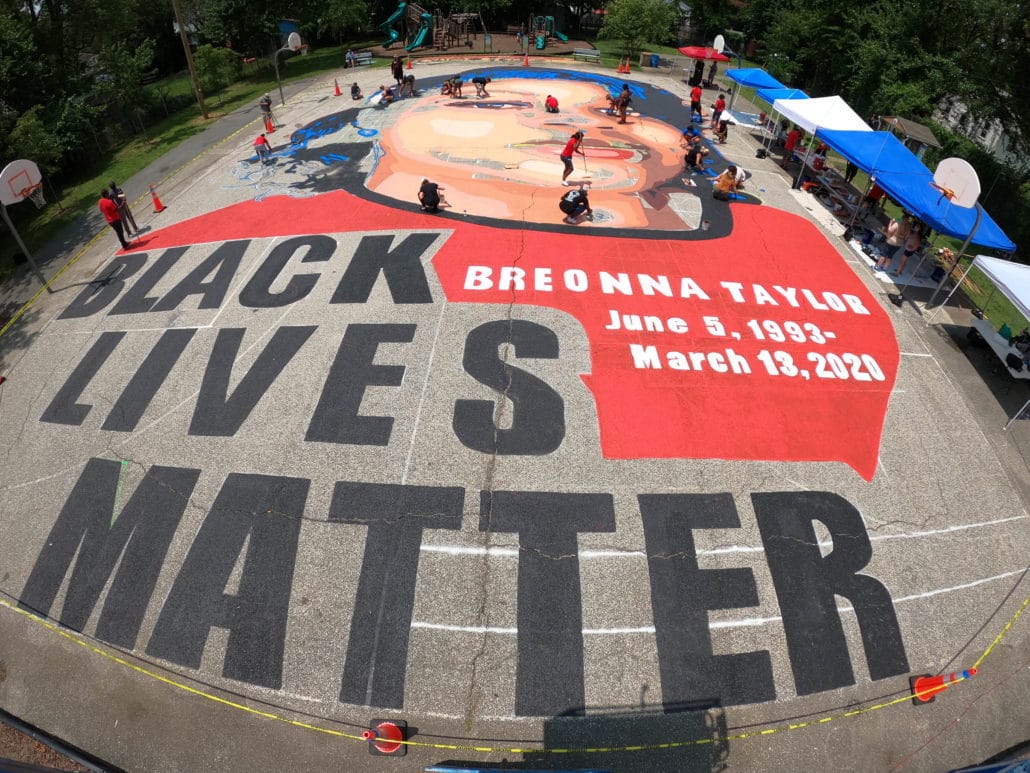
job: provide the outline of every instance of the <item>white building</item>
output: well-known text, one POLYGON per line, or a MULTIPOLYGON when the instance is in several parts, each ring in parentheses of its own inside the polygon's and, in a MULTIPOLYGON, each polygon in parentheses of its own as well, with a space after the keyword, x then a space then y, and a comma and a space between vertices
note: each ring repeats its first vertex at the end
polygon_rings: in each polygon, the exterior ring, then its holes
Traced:
POLYGON ((1030 159, 1018 150, 1016 143, 1011 140, 1009 134, 1002 123, 996 119, 985 119, 977 116, 959 101, 943 100, 934 114, 935 119, 955 133, 965 137, 978 145, 993 156, 1000 162, 1014 168, 1025 168, 1030 170, 1030 159))

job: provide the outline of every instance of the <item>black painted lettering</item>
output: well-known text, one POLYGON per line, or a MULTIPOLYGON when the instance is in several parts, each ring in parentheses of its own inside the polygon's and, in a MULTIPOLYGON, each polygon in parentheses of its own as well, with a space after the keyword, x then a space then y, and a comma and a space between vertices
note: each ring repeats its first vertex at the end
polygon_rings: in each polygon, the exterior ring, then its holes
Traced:
POLYGON ((731 494, 663 494, 638 496, 647 550, 654 623, 664 705, 668 707, 718 697, 725 706, 774 700, 775 695, 770 656, 767 651, 714 655, 707 611, 756 606, 759 602, 754 576, 748 568, 716 569, 699 569, 692 529, 740 528, 739 517, 731 494))
POLYGON ((158 302, 150 309, 155 312, 177 309, 191 295, 201 295, 197 309, 218 309, 226 297, 233 278, 238 270, 244 254, 251 240, 239 240, 224 243, 203 261, 158 302))
POLYGON ((520 716, 552 716, 584 706, 584 683, 582 611, 577 534, 583 532, 615 532, 614 500, 607 494, 577 494, 540 492, 482 491, 481 497, 480 531, 517 532, 519 541, 518 589, 517 593, 518 659, 516 682, 516 714, 520 716))
POLYGON ((271 287, 294 254, 306 247, 306 253, 302 259, 304 263, 328 261, 337 247, 336 240, 324 235, 307 235, 288 239, 278 244, 271 252, 240 293, 240 302, 244 307, 267 308, 284 306, 297 302, 309 294, 318 281, 318 274, 312 273, 292 276, 281 291, 272 292, 271 287))
POLYGON ((854 685, 854 676, 835 595, 849 599, 857 617, 871 678, 875 680, 908 673, 909 667, 892 599, 886 588, 872 576, 857 574, 871 560, 872 548, 861 515, 846 499, 829 492, 779 492, 752 494, 753 505, 782 614, 788 650, 799 696, 854 685), (823 557, 812 523, 814 519, 824 523, 832 538, 832 551, 823 557))
POLYGON ((381 272, 386 280, 394 303, 432 303, 432 296, 421 258, 439 235, 431 233, 416 233, 408 236, 394 248, 390 249, 394 239, 394 235, 366 236, 362 238, 332 298, 330 303, 366 303, 381 272))
POLYGON ((370 386, 401 386, 405 366, 401 365, 379 365, 373 363, 379 346, 384 343, 411 343, 417 326, 408 324, 350 324, 346 331, 328 375, 305 437, 307 441, 386 446, 392 432, 393 417, 358 415, 365 389, 370 386))
POLYGON ((92 408, 92 404, 81 404, 76 402, 82 393, 104 364, 124 337, 125 332, 106 332, 99 335, 95 342, 69 376, 41 416, 40 421, 78 426, 82 424, 92 408))
POLYGON ((189 430, 189 435, 216 436, 233 436, 271 385, 315 330, 316 326, 284 326, 278 328, 230 396, 229 391, 230 379, 246 329, 240 328, 226 328, 219 331, 204 376, 189 430))
POLYGON ((114 258, 97 279, 87 285, 83 290, 57 318, 64 319, 88 317, 107 307, 123 290, 126 279, 138 272, 147 262, 147 253, 133 253, 114 258))
POLYGON ((229 630, 222 676, 274 689, 282 686, 282 667, 290 592, 295 564, 300 526, 310 482, 306 479, 231 473, 226 479, 192 545, 159 616, 146 653, 193 669, 199 668, 210 629, 215 626, 229 630), (246 542, 247 548, 236 594, 226 594, 225 589, 246 542))
POLYGON ((119 431, 130 431, 134 430, 157 391, 165 381, 172 368, 179 359, 184 349, 196 333, 196 329, 170 329, 165 331, 122 392, 102 426, 102 430, 119 431))
POLYGON ((350 628, 340 698, 343 703, 402 709, 409 637, 423 529, 460 529, 465 491, 459 487, 433 487, 341 482, 336 484, 328 521, 368 525, 361 571, 350 628))
POLYGON ((117 564, 118 568, 100 614, 95 636, 123 648, 134 649, 139 630, 171 540, 201 471, 194 469, 152 466, 119 513, 115 512, 118 483, 127 462, 90 458, 54 524, 20 596, 20 606, 48 616, 75 554, 79 552, 69 583, 59 622, 81 632, 117 564))
POLYGON ((510 343, 517 358, 557 359, 559 355, 559 343, 555 333, 542 325, 522 320, 498 321, 484 324, 470 331, 466 338, 463 365, 467 373, 481 383, 499 392, 512 406, 511 426, 504 430, 497 426, 494 415, 500 409, 493 401, 460 399, 455 402, 453 429, 460 442, 469 448, 486 454, 517 455, 542 455, 557 450, 565 436, 564 403, 560 395, 542 380, 500 359, 499 346, 510 343))
POLYGON ((157 302, 159 298, 146 295, 154 287, 178 261, 181 256, 187 252, 188 247, 177 247, 166 250, 161 256, 129 289, 108 314, 117 315, 149 312, 157 302))

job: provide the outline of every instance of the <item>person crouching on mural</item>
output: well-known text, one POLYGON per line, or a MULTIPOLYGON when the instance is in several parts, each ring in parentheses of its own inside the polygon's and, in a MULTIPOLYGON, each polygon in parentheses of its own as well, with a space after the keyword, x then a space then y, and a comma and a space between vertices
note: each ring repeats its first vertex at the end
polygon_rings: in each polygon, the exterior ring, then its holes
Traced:
POLYGON ((587 191, 581 183, 579 188, 566 192, 559 201, 559 208, 565 215, 563 222, 567 224, 578 224, 578 218, 581 214, 586 213, 588 219, 593 220, 593 211, 589 204, 587 191))
POLYGON ((430 213, 438 213, 442 204, 447 204, 441 192, 445 189, 425 178, 424 178, 421 183, 418 195, 421 210, 430 213))
POLYGON ((730 195, 736 191, 736 186, 737 166, 731 165, 716 178, 713 184, 713 197, 724 201, 729 200, 730 195))
POLYGON ((384 85, 380 85, 381 95, 379 103, 382 107, 389 106, 395 99, 395 95, 393 89, 384 85))
POLYGON ((406 96, 410 96, 412 97, 416 96, 415 87, 415 76, 412 74, 408 74, 404 76, 399 93, 399 98, 402 98, 406 96))
POLYGON ((545 111, 548 113, 559 113, 559 104, 557 99, 553 95, 547 94, 545 101, 545 111))
POLYGON ((719 121, 714 133, 717 140, 721 145, 726 143, 728 136, 728 132, 729 120, 723 119, 719 121))
POLYGON ((577 152, 585 157, 585 153, 580 145, 585 134, 581 131, 575 131, 571 136, 560 155, 564 168, 562 179, 562 185, 567 186, 572 185, 567 180, 568 176, 573 172, 573 155, 577 152))
POLYGON ((476 94, 477 98, 489 98, 489 94, 486 89, 486 85, 490 83, 493 80, 488 76, 478 76, 471 79, 476 89, 476 94))
POLYGON ((261 133, 255 140, 253 144, 254 148, 259 160, 263 163, 267 163, 270 157, 271 149, 265 134, 261 133))
POLYGON ((362 92, 357 82, 354 82, 351 87, 351 94, 352 100, 359 100, 363 98, 362 92))

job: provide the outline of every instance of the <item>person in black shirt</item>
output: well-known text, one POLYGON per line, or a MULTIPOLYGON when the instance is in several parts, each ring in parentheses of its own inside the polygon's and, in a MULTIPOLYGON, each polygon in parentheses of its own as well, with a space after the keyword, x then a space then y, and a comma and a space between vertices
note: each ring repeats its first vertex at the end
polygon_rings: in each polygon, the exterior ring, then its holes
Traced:
POLYGON ((438 213, 441 203, 446 203, 440 192, 445 189, 427 179, 423 179, 418 193, 418 197, 422 211, 433 213, 438 213))
POLYGON ((589 204, 586 188, 582 186, 580 188, 571 190, 565 193, 561 198, 559 204, 559 208, 565 215, 563 222, 567 224, 577 224, 579 215, 586 213, 588 219, 593 220, 593 214, 592 209, 589 204))

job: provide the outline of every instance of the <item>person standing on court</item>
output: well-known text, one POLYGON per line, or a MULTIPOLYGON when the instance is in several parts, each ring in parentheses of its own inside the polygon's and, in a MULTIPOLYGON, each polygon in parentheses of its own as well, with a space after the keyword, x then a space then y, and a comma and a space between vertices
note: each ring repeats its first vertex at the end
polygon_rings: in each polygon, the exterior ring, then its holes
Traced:
POLYGON ((398 86, 402 85, 404 72, 403 63, 400 56, 395 56, 391 63, 391 73, 395 80, 398 86))
POLYGON ((261 133, 256 139, 253 144, 256 153, 259 159, 264 165, 270 158, 271 149, 265 134, 261 133))
POLYGON ((724 95, 720 93, 717 99, 713 105, 713 109, 710 126, 714 129, 719 125, 719 120, 726 107, 726 103, 724 95))
POLYGON ((115 232, 123 249, 130 249, 130 244, 126 242, 122 223, 117 205, 114 200, 110 197, 110 192, 106 188, 101 191, 101 196, 98 203, 98 207, 108 223, 115 232))
POLYGON ((578 152, 585 157, 585 153, 580 145, 585 134, 581 131, 575 131, 567 142, 560 156, 564 166, 564 171, 562 177, 562 185, 567 186, 572 185, 567 180, 568 176, 573 172, 573 155, 578 152))
POLYGON ((695 85, 690 92, 690 99, 691 121, 697 120, 698 122, 703 121, 701 102, 703 92, 700 85, 695 85), (695 114, 698 118, 694 118, 695 114))
POLYGON ((115 181, 111 181, 109 190, 112 199, 116 204, 127 235, 131 236, 138 234, 139 230, 128 203, 127 198, 123 191, 117 187, 115 181))
POLYGON ((276 124, 275 119, 272 113, 272 101, 269 94, 266 93, 259 101, 259 105, 262 115, 263 120, 266 126, 270 124, 274 127, 276 124))

